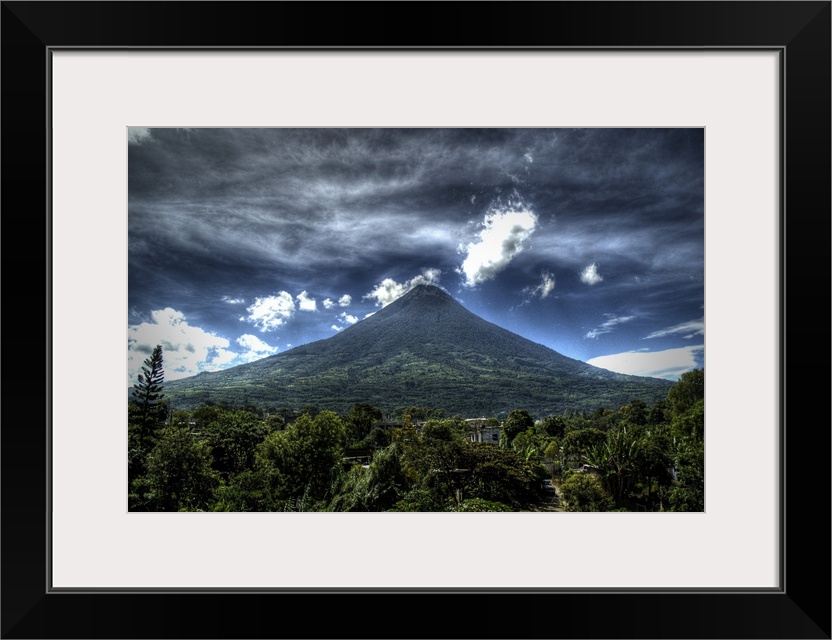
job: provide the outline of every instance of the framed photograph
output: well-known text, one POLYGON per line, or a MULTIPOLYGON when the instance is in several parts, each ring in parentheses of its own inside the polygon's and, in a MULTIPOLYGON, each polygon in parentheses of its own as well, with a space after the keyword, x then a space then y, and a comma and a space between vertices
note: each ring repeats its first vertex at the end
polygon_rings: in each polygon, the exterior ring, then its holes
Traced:
MULTIPOLYGON (((828 332, 809 320, 828 312, 830 213, 830 2, 252 3, 2 3, 5 245, 2 637, 353 637, 830 638, 829 522, 829 429, 809 379, 828 376, 808 354, 828 353, 828 332), (592 366, 669 380, 707 360, 703 508, 667 509, 653 480, 600 512, 494 512, 499 501, 460 479, 478 468, 450 468, 446 506, 493 505, 478 514, 404 508, 335 513, 294 508, 314 490, 277 495, 281 510, 238 508, 258 491, 239 485, 222 510, 208 511, 197 491, 168 503, 126 461, 128 384, 154 359, 156 342, 169 354, 167 389, 181 405, 208 392, 264 410, 263 418, 291 422, 250 387, 232 381, 218 391, 219 371, 243 371, 311 341, 354 343, 363 325, 372 335, 352 351, 424 333, 413 309, 428 305, 479 334, 486 319, 592 366), (262 613, 303 604, 327 608, 325 620, 280 620, 262 613), (390 631, 384 606, 430 607, 431 616, 408 616, 407 629, 390 631), (533 608, 500 616, 471 614, 511 602, 533 608), (394 337, 377 331, 394 313, 409 318, 394 337), (548 345, 543 322, 578 338, 548 345), (587 296, 605 282, 620 287, 593 306, 587 296), (407 25, 402 31, 377 32, 377 24, 407 25), (637 323, 643 333, 613 343, 637 323), (643 356, 662 352, 661 368, 643 356)), ((505 379, 502 390, 537 402, 532 377, 516 388, 505 379)), ((417 427, 418 417, 385 408, 394 428, 417 427)), ((329 370, 313 381, 323 395, 344 382, 329 370)), ((500 411, 467 399, 463 419, 500 411)), ((351 424, 355 456, 371 433, 351 424)), ((466 424, 468 438, 483 437, 487 424, 466 424)), ((181 430, 200 432, 183 411, 181 430)), ((531 439, 521 455, 534 458, 531 439)))

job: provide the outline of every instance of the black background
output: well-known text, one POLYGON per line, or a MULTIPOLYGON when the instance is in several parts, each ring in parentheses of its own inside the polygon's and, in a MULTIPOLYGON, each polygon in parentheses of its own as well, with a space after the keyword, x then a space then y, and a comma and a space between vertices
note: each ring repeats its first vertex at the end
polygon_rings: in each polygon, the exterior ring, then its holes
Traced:
MULTIPOLYGON (((830 638, 830 341, 830 2, 397 2, 393 3, 251 2, 2 2, 2 297, 8 311, 2 315, 2 564, 2 638, 830 638), (782 305, 783 513, 782 590, 750 592, 589 592, 363 593, 47 593, 48 341, 48 169, 47 48, 72 47, 318 47, 639 47, 782 47, 786 86, 783 98, 785 121, 782 305), (807 276, 813 281, 805 294, 799 285, 807 276)), ((488 563, 511 562, 511 546, 529 541, 490 540, 496 553, 482 557, 488 563)), ((541 544, 540 563, 557 572, 560 549, 554 536, 550 544, 541 544)), ((79 344, 79 373, 94 391, 95 372, 79 344)))

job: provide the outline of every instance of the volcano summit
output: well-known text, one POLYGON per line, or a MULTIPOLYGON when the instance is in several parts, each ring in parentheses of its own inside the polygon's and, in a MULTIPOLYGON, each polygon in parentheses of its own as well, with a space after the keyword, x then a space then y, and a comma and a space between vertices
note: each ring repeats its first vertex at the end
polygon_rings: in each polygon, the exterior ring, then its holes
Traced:
POLYGON ((600 407, 617 408, 637 398, 649 404, 665 397, 672 383, 666 380, 618 374, 575 360, 486 321, 464 308, 441 288, 430 285, 419 285, 381 310, 332 337, 303 345, 279 354, 232 368, 165 383, 165 393, 174 408, 191 409, 207 401, 237 403, 247 402, 269 408, 301 408, 306 404, 345 413, 353 403, 368 402, 387 412, 402 406, 442 407, 448 415, 497 416, 522 407, 537 416, 562 414, 566 410, 593 410, 600 407))

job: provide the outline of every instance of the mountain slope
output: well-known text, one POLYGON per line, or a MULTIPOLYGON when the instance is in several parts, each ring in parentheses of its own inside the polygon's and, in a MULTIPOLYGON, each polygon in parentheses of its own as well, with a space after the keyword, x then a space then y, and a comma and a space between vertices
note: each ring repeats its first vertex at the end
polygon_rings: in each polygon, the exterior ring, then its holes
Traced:
POLYGON ((650 404, 665 397, 671 383, 664 380, 616 374, 567 357, 484 320, 467 310, 440 288, 422 284, 368 318, 331 337, 242 366, 166 383, 165 392, 175 408, 192 408, 205 401, 240 403, 245 399, 254 404, 274 408, 299 408, 307 404, 342 412, 357 402, 368 402, 390 412, 396 407, 413 405, 445 408, 448 415, 493 416, 521 407, 539 416, 559 414, 568 409, 616 408, 637 397, 650 404))

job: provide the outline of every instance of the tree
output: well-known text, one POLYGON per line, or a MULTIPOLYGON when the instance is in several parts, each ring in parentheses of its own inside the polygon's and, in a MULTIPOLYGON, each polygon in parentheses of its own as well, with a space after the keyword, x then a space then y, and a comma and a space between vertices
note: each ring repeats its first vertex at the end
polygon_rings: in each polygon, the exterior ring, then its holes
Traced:
POLYGON ((535 462, 519 459, 515 453, 509 450, 504 450, 487 443, 467 443, 465 446, 466 466, 471 469, 471 475, 467 478, 465 495, 469 498, 479 498, 504 504, 516 509, 522 509, 524 505, 537 499, 537 491, 546 475, 545 467, 535 462))
POLYGON ((324 499, 331 491, 333 480, 337 475, 347 437, 346 429, 338 415, 330 410, 321 411, 313 418, 308 414, 301 415, 296 422, 284 430, 270 433, 256 449, 257 467, 269 472, 273 481, 272 489, 278 499, 291 499, 306 496, 315 500, 324 499))
POLYGON ((422 438, 425 439, 452 441, 462 442, 467 440, 467 428, 464 422, 460 422, 453 419, 445 419, 439 420, 431 419, 422 427, 422 438))
POLYGON ((678 486, 671 491, 669 497, 670 511, 704 511, 704 442, 683 441, 680 445, 676 461, 678 477, 678 486))
POLYGON ((573 464, 577 462, 590 450, 597 446, 603 446, 606 441, 607 437, 606 433, 594 428, 586 428, 578 430, 571 431, 564 437, 561 444, 563 448, 564 457, 567 464, 573 464))
POLYGON ((401 466, 399 447, 390 447, 375 452, 371 463, 368 468, 363 468, 359 465, 354 465, 341 474, 330 507, 332 511, 387 511, 404 495, 411 484, 401 466))
POLYGON ((559 416, 549 416, 544 419, 541 425, 541 429, 546 435, 560 439, 564 434, 566 425, 564 419, 559 416))
POLYGON ((612 499, 605 491, 599 478, 593 474, 585 474, 577 473, 572 475, 560 485, 560 489, 562 502, 566 511, 587 511, 594 512, 611 510, 614 506, 612 499))
POLYGON ((702 442, 704 438, 704 400, 700 399, 691 406, 681 413, 674 416, 671 425, 673 433, 679 438, 686 439, 690 439, 697 442, 702 442))
POLYGON ((509 414, 503 426, 501 433, 501 443, 505 448, 509 447, 516 436, 520 433, 534 427, 534 422, 533 417, 525 410, 512 410, 509 414))
POLYGON ((645 402, 639 399, 634 399, 627 405, 622 406, 619 410, 619 414, 621 414, 627 422, 633 425, 643 425, 647 424, 649 416, 649 409, 645 402))
POLYGON ((224 410, 218 409, 216 415, 210 420, 204 423, 200 422, 201 438, 205 440, 211 448, 214 462, 213 466, 224 478, 248 470, 252 470, 254 466, 256 448, 271 431, 270 427, 255 415, 245 410, 224 410))
POLYGON ((138 374, 137 383, 133 386, 132 396, 138 405, 142 422, 146 421, 153 409, 164 396, 162 392, 164 380, 163 357, 162 345, 156 345, 150 357, 144 360, 142 368, 142 373, 138 374))
POLYGON ((195 440, 186 427, 171 426, 160 430, 157 443, 147 458, 147 475, 134 482, 130 510, 156 511, 209 510, 218 481, 216 472, 211 469, 212 458, 208 444, 195 440))
POLYGON ((375 424, 383 419, 382 410, 367 403, 357 403, 352 405, 349 413, 346 417, 345 422, 347 426, 353 442, 359 442, 368 436, 375 424))
POLYGON ((669 391, 667 397, 666 404, 672 418, 681 415, 691 408, 700 400, 704 401, 704 369, 694 369, 684 373, 680 377, 680 378, 669 391))
POLYGON ((163 427, 167 416, 167 406, 161 401, 164 396, 162 392, 164 377, 162 345, 157 345, 150 356, 144 361, 142 369, 132 390, 133 399, 128 408, 128 477, 131 482, 144 472, 146 457, 153 445, 153 436, 157 429, 163 427))

